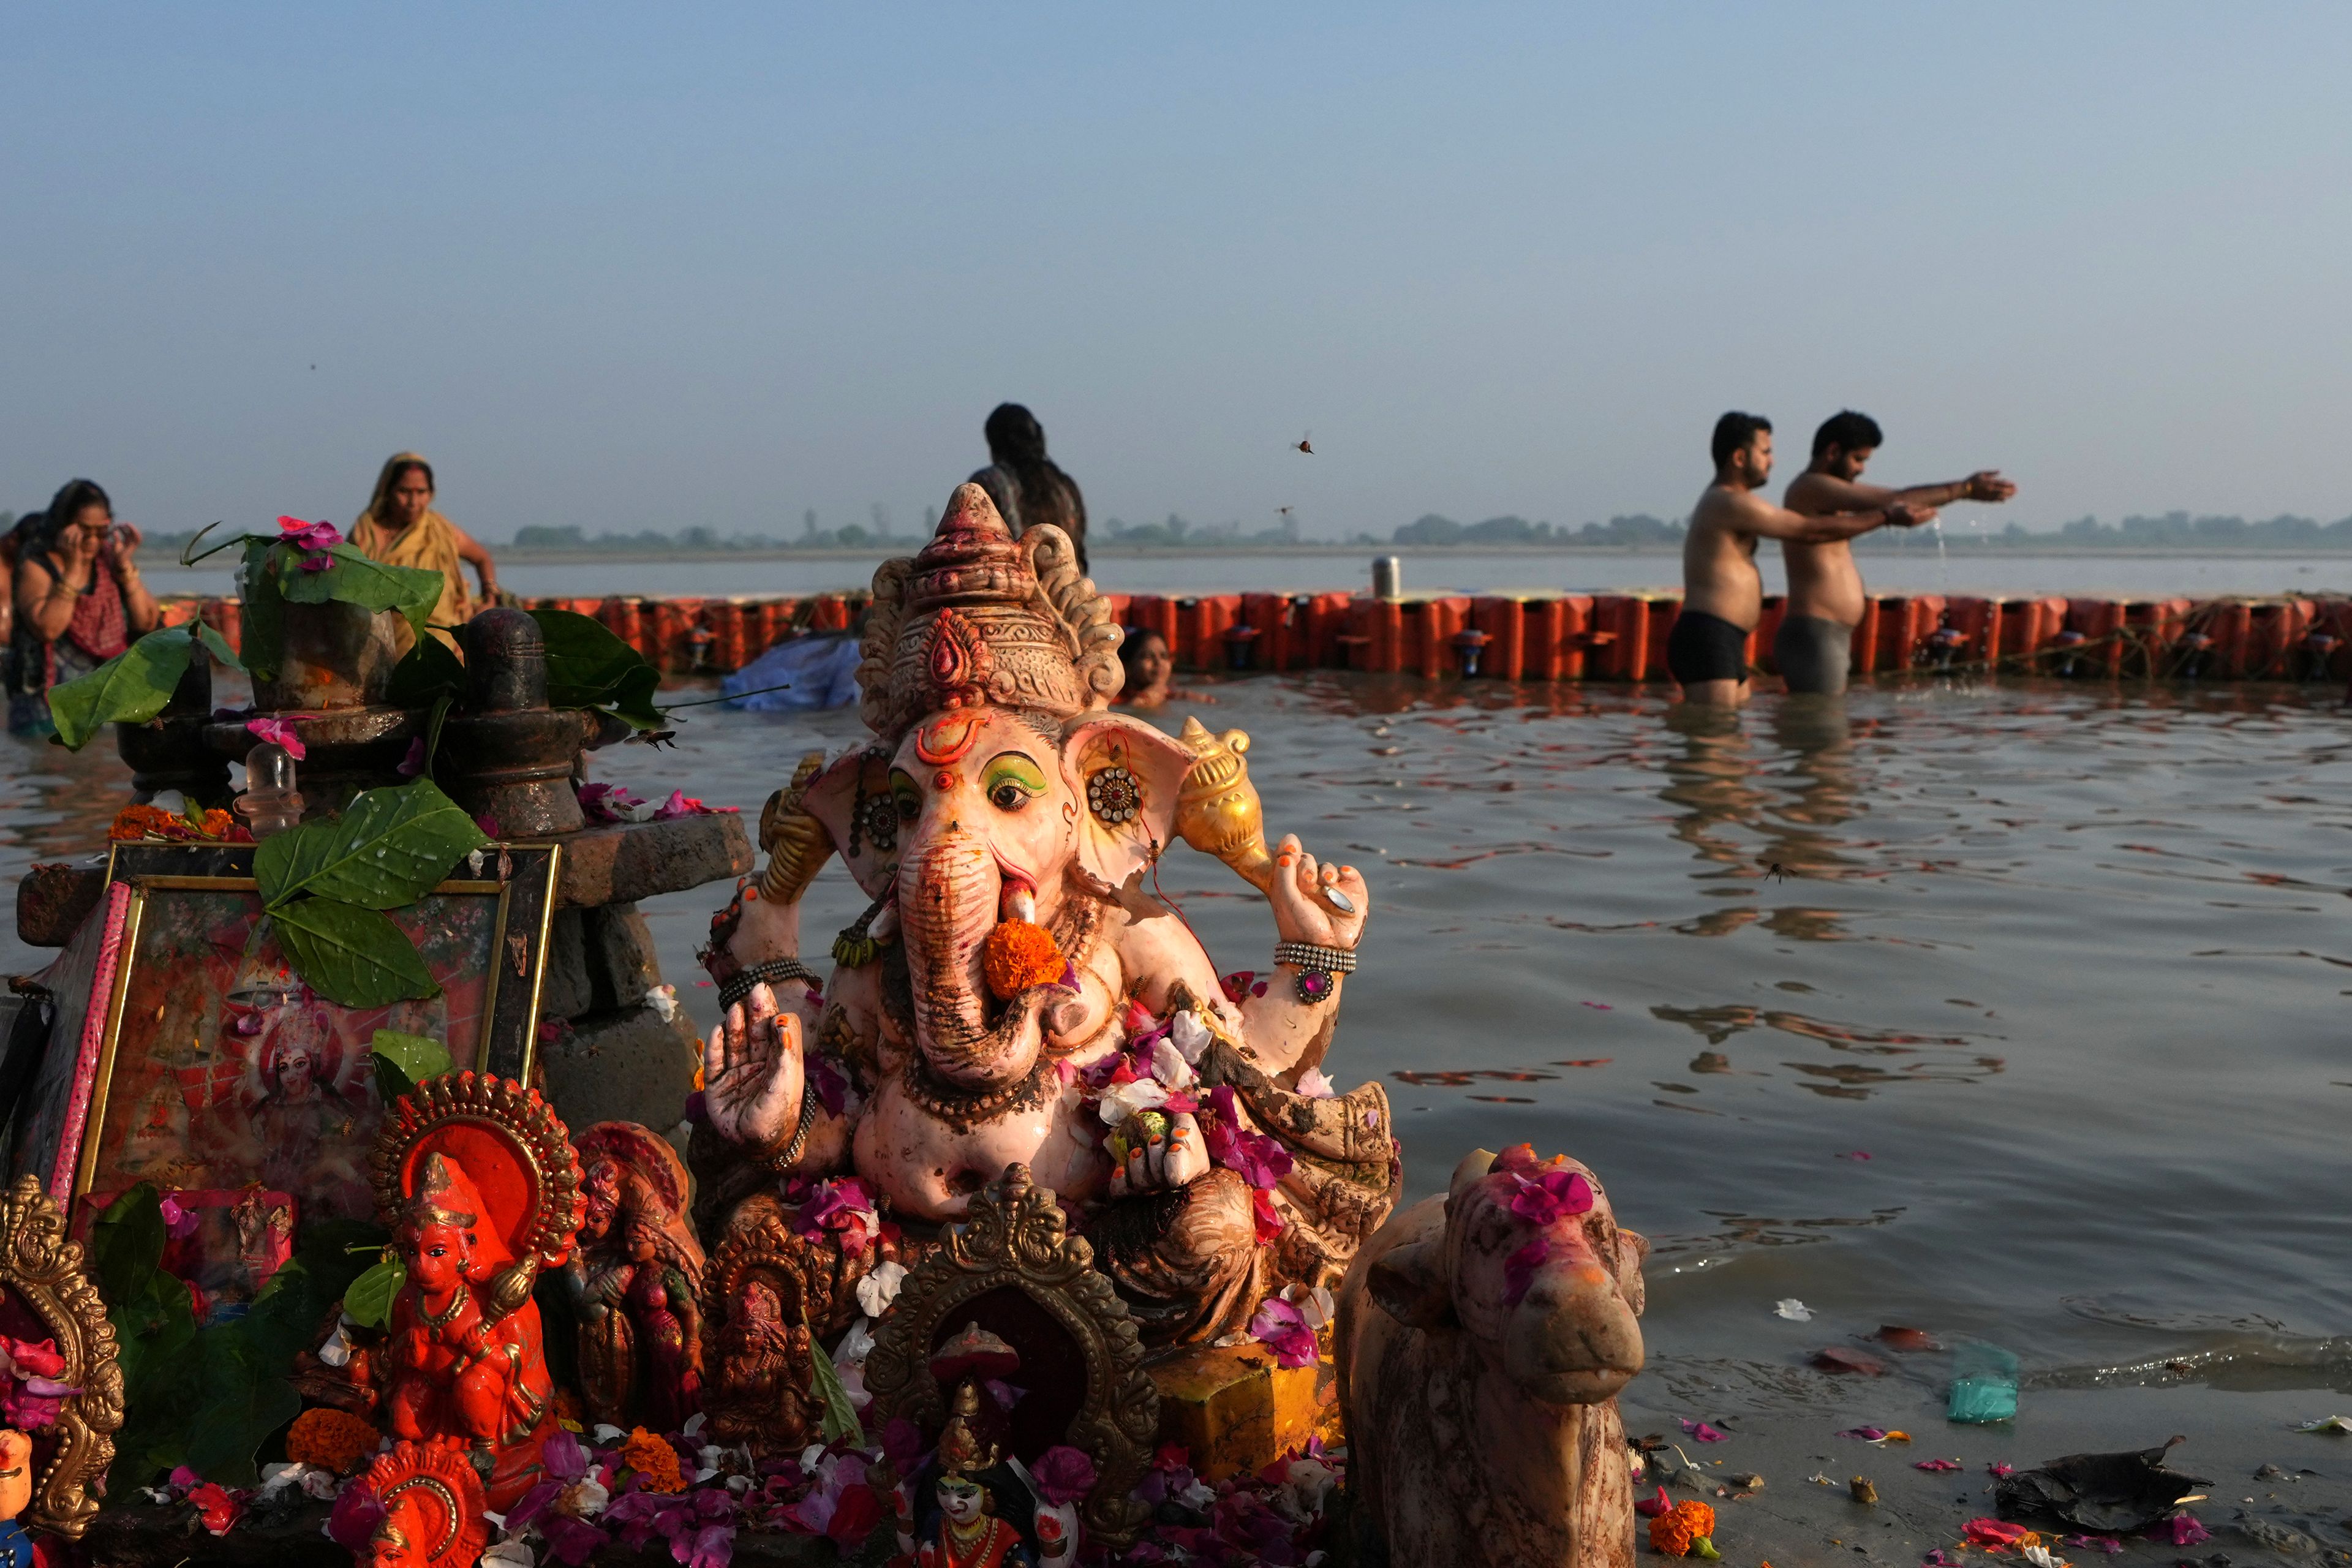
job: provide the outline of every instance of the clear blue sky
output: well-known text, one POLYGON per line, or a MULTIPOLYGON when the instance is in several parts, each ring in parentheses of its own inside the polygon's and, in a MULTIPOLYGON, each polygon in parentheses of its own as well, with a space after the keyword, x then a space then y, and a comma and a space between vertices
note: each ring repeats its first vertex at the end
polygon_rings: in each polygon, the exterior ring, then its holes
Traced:
POLYGON ((2338 5, 1024 6, 29 5, 1 27, 0 508, 28 509, 76 473, 109 485, 122 514, 157 527, 355 513, 383 456, 414 446, 436 461, 445 510, 493 541, 527 523, 797 531, 803 507, 837 526, 884 502, 903 531, 984 458, 980 422, 1000 398, 1029 402, 1097 517, 1271 522, 1289 504, 1311 533, 1387 530, 1424 511, 1578 521, 1628 511, 1679 515, 1705 480, 1707 427, 1726 406, 1768 412, 1792 447, 1848 403, 1889 426, 1881 474, 1927 479, 1999 464, 2025 486, 2009 515, 2033 526, 2138 510, 2352 512, 2344 430, 2352 407, 2352 7, 2338 5))

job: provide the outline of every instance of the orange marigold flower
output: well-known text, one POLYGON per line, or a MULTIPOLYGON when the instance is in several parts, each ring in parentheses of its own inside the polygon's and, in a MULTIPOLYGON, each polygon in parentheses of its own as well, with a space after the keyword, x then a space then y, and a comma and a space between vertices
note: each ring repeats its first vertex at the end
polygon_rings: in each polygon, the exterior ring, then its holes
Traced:
POLYGON ((1649 1527, 1649 1538, 1654 1549, 1666 1555, 1681 1557, 1689 1555, 1695 1544, 1710 1540, 1715 1525, 1714 1512, 1709 1506, 1695 1500, 1679 1501, 1669 1512, 1652 1519, 1649 1527))
POLYGON ((219 841, 249 841, 251 834, 226 811, 217 808, 205 811, 200 824, 176 813, 150 805, 133 805, 118 814, 110 828, 109 838, 119 841, 161 838, 174 841, 207 840, 219 841))
POLYGON ((293 1424, 287 1436, 287 1455, 292 1462, 320 1466, 340 1475, 353 1475, 378 1449, 381 1434, 373 1424, 354 1414, 328 1406, 304 1411, 293 1424))
POLYGON ((1000 999, 1010 1000, 1032 987, 1062 980, 1069 964, 1046 928, 1024 921, 1005 921, 992 928, 982 947, 984 973, 992 992, 1000 999))
POLYGON ((622 1457, 625 1466, 639 1473, 644 1490, 672 1494, 685 1489, 685 1482, 676 1451, 666 1439, 639 1427, 634 1428, 623 1447, 622 1457))

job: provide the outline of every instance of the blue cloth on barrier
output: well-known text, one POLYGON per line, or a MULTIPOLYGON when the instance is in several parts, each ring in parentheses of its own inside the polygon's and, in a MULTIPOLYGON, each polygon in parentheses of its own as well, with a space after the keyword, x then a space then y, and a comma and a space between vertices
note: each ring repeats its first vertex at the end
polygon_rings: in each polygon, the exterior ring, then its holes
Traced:
POLYGON ((835 708, 856 702, 860 694, 854 677, 860 659, 858 638, 847 633, 820 633, 779 643, 720 682, 724 707, 745 711, 776 711, 835 708))

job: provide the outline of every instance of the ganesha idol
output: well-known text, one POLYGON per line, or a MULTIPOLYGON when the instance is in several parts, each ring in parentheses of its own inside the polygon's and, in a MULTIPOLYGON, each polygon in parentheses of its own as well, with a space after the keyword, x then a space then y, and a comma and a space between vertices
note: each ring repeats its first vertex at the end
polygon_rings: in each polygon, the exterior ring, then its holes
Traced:
POLYGON ((1150 1345, 1204 1342, 1243 1330, 1263 1297, 1287 1285, 1331 1285, 1392 1206, 1401 1173, 1385 1096, 1376 1084, 1335 1097, 1321 1070, 1370 904, 1355 868, 1322 863, 1290 837, 1267 849, 1238 731, 1215 737, 1191 721, 1178 737, 1107 710, 1121 681, 1118 627, 1059 529, 1039 525, 1015 540, 979 486, 962 485, 922 552, 878 569, 858 676, 871 741, 829 762, 813 753, 762 814, 767 867, 715 921, 708 962, 728 1011, 706 1047, 704 1110, 689 1152, 702 1184, 697 1213, 715 1247, 755 1226, 810 1237, 841 1256, 803 1270, 802 1318, 819 1334, 846 1326, 878 1246, 911 1260, 984 1184, 1019 1163, 1071 1213, 1150 1345), (1181 914, 1143 885, 1161 854, 1178 838, 1223 860, 1265 896, 1273 919, 1272 976, 1225 984, 1181 914), (828 975, 806 962, 799 900, 824 862, 836 853, 872 905, 832 943, 828 975), (837 1224, 843 1207, 870 1209, 863 1223, 837 1224))

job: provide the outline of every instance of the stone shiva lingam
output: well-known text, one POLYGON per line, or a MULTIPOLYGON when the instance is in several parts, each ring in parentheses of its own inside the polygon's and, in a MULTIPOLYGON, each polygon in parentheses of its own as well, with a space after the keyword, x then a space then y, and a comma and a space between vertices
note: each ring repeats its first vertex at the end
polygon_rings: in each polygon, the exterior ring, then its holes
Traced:
MULTIPOLYGON (((1331 1286, 1392 1206, 1401 1173, 1385 1095, 1376 1083, 1336 1098, 1320 1072, 1370 906, 1363 879, 1285 840, 1268 851, 1238 731, 1215 737, 1191 722, 1180 738, 1107 709, 1120 682, 1119 630, 1061 531, 1040 525, 1014 539, 982 489, 964 484, 924 551, 878 569, 858 678, 873 740, 832 761, 808 757, 764 813, 765 873, 715 919, 708 962, 728 1011, 706 1048, 704 1112, 691 1146, 705 1239, 778 1223, 852 1256, 869 1255, 887 1228, 915 1249, 1012 1163, 1024 1164, 1072 1211, 1149 1345, 1204 1342, 1242 1331, 1265 1296, 1286 1286, 1331 1286), (1196 935, 1143 879, 1177 838, 1218 856, 1265 894, 1273 919, 1272 976, 1221 979, 1196 935), (837 853, 872 905, 834 942, 829 977, 805 962, 799 900, 824 861, 837 853)), ((818 1334, 847 1324, 856 1304, 812 1300, 799 1306, 818 1334)), ((830 1270, 846 1291, 864 1269, 830 1270)))

